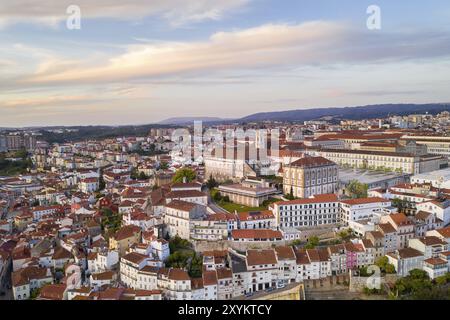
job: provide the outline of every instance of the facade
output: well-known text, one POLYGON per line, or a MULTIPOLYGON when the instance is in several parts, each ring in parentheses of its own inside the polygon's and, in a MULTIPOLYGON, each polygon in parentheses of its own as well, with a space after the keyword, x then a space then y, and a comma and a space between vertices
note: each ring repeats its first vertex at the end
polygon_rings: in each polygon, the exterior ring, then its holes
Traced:
POLYGON ((386 254, 389 262, 389 263, 393 264, 398 275, 398 276, 403 277, 408 276, 410 271, 414 269, 422 269, 423 265, 424 258, 423 254, 419 251, 411 248, 405 248, 394 252, 386 254))
POLYGON ((274 213, 276 221, 276 226, 282 229, 291 228, 305 228, 336 224, 338 220, 339 212, 339 202, 337 196, 334 194, 324 194, 320 195, 317 195, 311 198, 277 202, 271 205, 271 209, 274 213))
POLYGON ((264 201, 269 199, 270 197, 279 193, 276 188, 270 187, 266 184, 258 181, 246 180, 239 184, 225 185, 219 186, 218 190, 222 196, 228 196, 231 202, 251 207, 258 207, 262 205, 264 201))
POLYGON ((381 198, 373 197, 368 198, 364 198, 345 200, 340 201, 340 208, 339 221, 342 223, 347 225, 351 221, 356 221, 371 218, 376 214, 381 212, 391 207, 391 201, 381 198))
POLYGON ((305 157, 284 166, 283 173, 283 190, 285 194, 289 194, 292 192, 293 197, 303 198, 307 198, 315 195, 335 193, 337 191, 338 179, 338 167, 335 163, 322 157, 305 157))
POLYGON ((410 174, 416 174, 440 169, 444 162, 442 156, 432 156, 428 155, 420 156, 411 154, 395 152, 383 152, 377 151, 325 149, 321 149, 317 150, 308 150, 308 153, 312 155, 321 156, 334 162, 341 166, 346 166, 363 169, 387 169, 391 171, 410 174))
POLYGON ((164 217, 164 223, 166 224, 168 233, 173 238, 176 234, 183 239, 190 240, 191 232, 191 222, 194 220, 198 220, 202 219, 205 215, 205 207, 194 203, 178 200, 173 200, 167 204, 164 217))

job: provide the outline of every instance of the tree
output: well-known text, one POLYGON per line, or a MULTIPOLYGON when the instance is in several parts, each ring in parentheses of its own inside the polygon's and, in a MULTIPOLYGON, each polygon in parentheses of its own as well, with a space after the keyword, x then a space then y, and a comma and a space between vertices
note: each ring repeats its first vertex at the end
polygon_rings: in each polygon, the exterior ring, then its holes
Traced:
POLYGON ((142 170, 139 175, 139 179, 141 180, 145 180, 149 178, 142 170))
POLYGON ((347 195, 353 198, 366 198, 368 195, 368 185, 363 183, 361 183, 357 180, 353 180, 349 182, 349 183, 345 188, 347 195))
POLYGON ((217 187, 218 187, 219 184, 217 182, 212 176, 211 174, 210 176, 207 182, 206 181, 206 185, 210 190, 217 187))
POLYGON ((374 263, 381 269, 379 270, 384 273, 391 274, 395 273, 395 266, 389 263, 388 257, 384 256, 380 258, 374 263))
POLYGON ((99 191, 101 191, 105 189, 106 185, 106 184, 103 177, 103 170, 100 170, 99 185, 99 191))
POLYGON ((347 230, 343 230, 338 233, 338 236, 341 241, 346 241, 350 240, 350 239, 352 236, 351 230, 349 229, 345 229, 347 230))
POLYGON ((320 240, 319 239, 317 236, 313 236, 309 238, 307 243, 304 248, 307 249, 313 249, 318 245, 320 240))
POLYGON ((196 172, 193 170, 189 168, 184 167, 184 168, 179 169, 175 174, 172 180, 175 183, 190 182, 196 179, 196 172))
POLYGON ((402 199, 400 199, 396 198, 392 200, 392 205, 398 209, 398 212, 403 213, 405 213, 406 210, 412 207, 412 205, 409 201, 402 199))
POLYGON ((161 162, 159 165, 159 169, 164 170, 168 169, 169 167, 168 163, 166 162, 161 162))
POLYGON ((291 185, 290 192, 288 195, 285 195, 285 198, 289 200, 294 200, 295 198, 293 194, 293 188, 291 185))

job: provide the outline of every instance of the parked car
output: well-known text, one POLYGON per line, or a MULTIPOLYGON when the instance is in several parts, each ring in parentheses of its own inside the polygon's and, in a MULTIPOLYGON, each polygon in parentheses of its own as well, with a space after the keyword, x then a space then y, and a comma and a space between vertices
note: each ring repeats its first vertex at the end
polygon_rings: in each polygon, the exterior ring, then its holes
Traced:
POLYGON ((245 296, 247 298, 251 297, 255 294, 252 292, 248 292, 250 293, 246 293, 245 296))
POLYGON ((278 281, 276 286, 278 290, 279 289, 287 287, 286 286, 285 282, 283 281, 278 281))
POLYGON ((269 293, 270 292, 274 291, 276 289, 274 287, 270 287, 266 289, 265 288, 265 292, 269 293))

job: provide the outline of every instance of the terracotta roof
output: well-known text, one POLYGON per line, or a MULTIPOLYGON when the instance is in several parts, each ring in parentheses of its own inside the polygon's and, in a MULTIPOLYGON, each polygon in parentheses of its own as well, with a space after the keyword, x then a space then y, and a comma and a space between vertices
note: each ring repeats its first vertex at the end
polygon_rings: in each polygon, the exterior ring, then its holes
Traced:
POLYGON ((300 250, 295 250, 296 259, 296 263, 299 264, 310 264, 310 261, 308 255, 304 249, 298 249, 300 250))
POLYGON ((350 205, 357 205, 373 203, 381 203, 390 202, 390 200, 388 200, 378 197, 369 197, 367 198, 361 198, 345 200, 341 200, 341 202, 350 205))
POLYGON ((439 238, 435 236, 427 236, 419 239, 419 241, 420 241, 427 246, 440 245, 447 245, 447 242, 442 240, 439 238))
POLYGON ((441 236, 446 238, 450 238, 450 226, 440 229, 435 230, 441 235, 441 236))
POLYGON ((440 258, 430 258, 425 260, 424 261, 424 262, 432 265, 447 265, 447 261, 440 258))
POLYGON ((257 211, 245 212, 241 212, 237 213, 239 220, 244 221, 262 220, 265 219, 274 219, 275 217, 271 210, 266 210, 264 211, 257 211))
POLYGON ((111 271, 107 271, 105 272, 99 273, 95 273, 91 275, 94 280, 112 280, 114 277, 115 273, 111 271))
POLYGON ((203 284, 203 279, 201 278, 192 278, 191 281, 191 289, 193 290, 202 289, 204 287, 203 284))
POLYGON ((232 273, 231 269, 225 268, 219 268, 217 269, 216 270, 217 274, 217 278, 220 279, 232 278, 232 273))
POLYGON ((398 226, 409 225, 413 223, 409 220, 408 219, 405 214, 401 213, 397 213, 393 214, 390 214, 389 216, 392 221, 398 226))
POLYGON ((315 167, 322 166, 337 165, 334 162, 322 157, 305 157, 295 161, 285 167, 315 167))
POLYGON ((247 264, 248 266, 259 265, 268 265, 277 264, 277 260, 276 256, 275 251, 271 249, 272 250, 247 250, 246 257, 247 255, 247 264))
POLYGON ((235 239, 282 239, 282 235, 281 231, 277 231, 269 229, 238 229, 236 230, 232 230, 232 238, 235 239))
MULTIPOLYGON (((398 256, 403 259, 413 258, 416 257, 423 256, 423 254, 419 251, 415 249, 411 248, 404 248, 398 250, 398 256)), ((396 253, 389 253, 388 255, 395 258, 396 257, 396 253)))
POLYGON ((380 224, 377 226, 381 229, 382 233, 386 234, 389 233, 395 233, 396 231, 394 227, 389 223, 383 223, 385 224, 380 224))
POLYGON ((146 255, 135 252, 131 252, 122 257, 122 259, 129 261, 133 263, 138 264, 145 259, 149 257, 146 255))
POLYGON ((197 205, 197 204, 185 201, 179 200, 172 200, 170 203, 166 204, 166 207, 182 211, 186 211, 189 212, 199 205, 197 205))
POLYGON ((203 197, 207 197, 207 194, 203 192, 201 192, 197 190, 181 190, 179 191, 172 191, 166 194, 166 198, 184 198, 203 197))
POLYGON ((169 271, 168 277, 170 280, 174 280, 179 281, 186 280, 186 281, 190 280, 190 278, 188 274, 185 270, 177 268, 171 268, 169 271))
POLYGON ((133 237, 135 234, 141 232, 141 228, 137 227, 139 226, 131 225, 127 225, 118 230, 115 235, 115 240, 119 241, 125 239, 133 237))
POLYGON ((48 284, 50 285, 46 285, 41 289, 39 297, 40 299, 53 300, 63 300, 65 291, 66 291, 66 285, 64 284, 48 284))
POLYGON ((379 231, 369 231, 366 233, 372 235, 374 239, 377 239, 384 238, 384 235, 379 231))
POLYGON ((278 260, 295 260, 296 258, 293 248, 289 246, 281 246, 275 248, 277 254, 278 260))
POLYGON ((55 251, 52 257, 55 260, 65 259, 69 259, 73 257, 71 253, 67 250, 62 247, 58 247, 55 251))
POLYGON ((203 279, 203 285, 206 286, 213 285, 217 285, 218 281, 216 271, 203 271, 202 277, 203 279))
POLYGON ((173 183, 171 186, 171 188, 179 189, 184 188, 198 188, 202 186, 202 184, 198 182, 191 182, 187 183, 173 183))
MULTIPOLYGON (((48 278, 47 274, 47 270, 46 268, 42 268, 35 266, 29 266, 12 273, 12 284, 14 287, 24 285, 30 282, 30 280, 35 279, 41 279, 48 278)), ((48 277, 51 278, 51 276, 48 277)))
POLYGON ((424 221, 429 218, 430 215, 432 215, 432 213, 423 211, 418 211, 415 216, 416 220, 424 221))

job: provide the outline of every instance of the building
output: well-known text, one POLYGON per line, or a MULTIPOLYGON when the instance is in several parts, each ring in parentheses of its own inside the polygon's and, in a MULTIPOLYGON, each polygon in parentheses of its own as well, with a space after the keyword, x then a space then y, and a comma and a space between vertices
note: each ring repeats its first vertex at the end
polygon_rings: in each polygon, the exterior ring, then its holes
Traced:
POLYGON ((446 136, 440 136, 422 135, 424 136, 416 135, 406 135, 401 138, 404 140, 411 141, 415 141, 419 145, 423 145, 427 147, 427 151, 429 154, 445 156, 445 157, 450 158, 450 137, 446 136))
POLYGON ((410 271, 414 269, 422 269, 423 267, 424 256, 421 252, 412 248, 405 248, 389 253, 386 255, 390 264, 393 264, 398 276, 403 277, 408 276, 410 271))
POLYGON ((279 241, 283 240, 283 235, 281 231, 279 231, 268 229, 240 229, 236 230, 232 230, 231 235, 231 240, 235 241, 246 242, 251 242, 272 241, 279 241))
POLYGON ((438 277, 444 276, 448 273, 449 269, 447 260, 445 260, 441 258, 428 258, 423 261, 423 270, 427 272, 430 278, 430 279, 434 280, 438 277))
POLYGON ((425 173, 416 174, 411 177, 411 184, 431 184, 434 188, 450 189, 450 167, 445 169, 437 170, 425 173))
POLYGON ((135 244, 140 242, 141 236, 141 228, 137 226, 133 225, 128 225, 119 229, 114 236, 110 237, 109 242, 109 250, 117 250, 119 253, 119 255, 123 255, 127 252, 131 245, 135 244))
POLYGON ((431 213, 437 218, 442 221, 443 225, 446 226, 450 224, 450 199, 446 199, 442 201, 440 200, 436 200, 423 202, 416 205, 418 211, 423 211, 431 213))
POLYGON ((167 204, 164 217, 164 222, 166 225, 169 236, 173 237, 177 235, 183 239, 189 240, 191 236, 191 222, 194 220, 204 220, 206 210, 204 206, 194 203, 184 201, 180 200, 173 200, 167 204))
POLYGON ((269 186, 267 183, 253 180, 248 179, 239 184, 223 185, 219 186, 218 189, 220 193, 223 197, 228 196, 231 202, 251 207, 260 207, 264 201, 268 200, 270 197, 279 193, 277 189, 269 186))
POLYGON ((338 220, 339 210, 339 200, 335 194, 323 194, 321 195, 317 195, 311 198, 300 199, 289 201, 284 201, 273 203, 270 207, 275 216, 276 222, 276 226, 282 229, 291 228, 305 228, 336 224, 338 220))
POLYGON ((307 198, 315 195, 335 193, 337 191, 338 181, 338 167, 335 163, 322 157, 305 157, 284 166, 283 171, 283 190, 285 194, 291 194, 295 197, 302 198, 307 198))
POLYGON ((97 178, 84 178, 86 179, 82 179, 79 184, 80 191, 81 191, 88 194, 97 191, 99 188, 99 179, 97 178))
POLYGON ((435 236, 424 236, 426 237, 410 239, 409 242, 409 247, 415 249, 419 251, 423 254, 425 259, 436 258, 440 257, 441 253, 448 251, 448 246, 447 242, 435 236))
POLYGON ((429 155, 419 156, 411 154, 395 152, 383 152, 377 151, 325 149, 312 150, 307 151, 310 155, 321 156, 334 162, 343 167, 350 167, 358 169, 367 169, 371 170, 380 169, 409 174, 416 174, 440 169, 444 164, 444 159, 440 156, 429 155))
POLYGON ((14 300, 24 300, 29 299, 32 291, 39 288, 43 287, 45 284, 53 282, 53 277, 50 269, 46 268, 42 268, 34 266, 30 266, 19 270, 12 273, 12 287, 14 300))
POLYGON ((414 223, 410 220, 402 213, 397 213, 393 214, 387 215, 381 217, 380 223, 388 223, 392 225, 396 231, 397 237, 397 249, 399 249, 407 247, 410 239, 412 239, 415 235, 414 227, 414 223))
POLYGON ((270 287, 276 287, 276 283, 278 279, 278 263, 276 254, 275 250, 247 250, 246 255, 246 267, 250 274, 250 278, 251 284, 249 288, 247 288, 247 292, 254 292, 266 289, 270 287))
POLYGON ((339 221, 344 224, 348 225, 350 221, 356 221, 370 218, 377 214, 379 214, 386 210, 389 210, 391 207, 391 201, 382 198, 374 197, 370 197, 366 198, 361 198, 346 200, 342 200, 340 203, 340 208, 339 221))
POLYGON ((276 222, 274 214, 269 210, 265 210, 263 211, 259 211, 243 212, 237 213, 238 223, 238 229, 268 229, 272 228, 276 226, 276 222))

